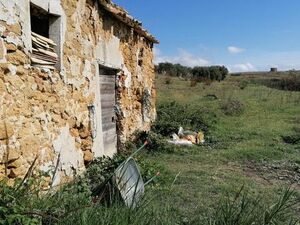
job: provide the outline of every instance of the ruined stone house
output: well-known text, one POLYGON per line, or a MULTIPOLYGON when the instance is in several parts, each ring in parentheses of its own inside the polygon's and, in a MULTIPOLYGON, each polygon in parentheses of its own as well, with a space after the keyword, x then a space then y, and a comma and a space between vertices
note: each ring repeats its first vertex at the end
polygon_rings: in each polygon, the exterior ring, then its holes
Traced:
POLYGON ((130 16, 126 11, 107 0, 0 0, 0 163, 0 179, 23 177, 35 160, 35 171, 42 171, 56 174, 53 183, 58 184, 83 171, 88 163, 95 158, 116 153, 118 148, 138 130, 149 130, 151 122, 155 119, 155 98, 153 54, 153 44, 159 42, 142 27, 141 23, 130 16))

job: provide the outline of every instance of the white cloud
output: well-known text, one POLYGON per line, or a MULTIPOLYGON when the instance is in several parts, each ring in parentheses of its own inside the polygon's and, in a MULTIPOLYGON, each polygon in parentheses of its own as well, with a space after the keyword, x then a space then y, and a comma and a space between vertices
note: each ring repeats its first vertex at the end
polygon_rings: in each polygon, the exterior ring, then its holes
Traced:
POLYGON ((248 63, 241 64, 237 64, 228 66, 230 72, 247 72, 254 71, 256 70, 255 66, 248 62, 248 63))
POLYGON ((157 48, 155 48, 154 51, 155 60, 154 61, 156 64, 159 63, 163 62, 178 63, 182 65, 191 67, 198 66, 207 66, 211 63, 209 61, 199 56, 193 54, 185 50, 181 49, 179 49, 177 54, 175 55, 177 56, 171 56, 163 55, 161 51, 157 48))
POLYGON ((234 46, 229 46, 227 49, 230 54, 237 54, 241 53, 245 51, 245 49, 234 46))

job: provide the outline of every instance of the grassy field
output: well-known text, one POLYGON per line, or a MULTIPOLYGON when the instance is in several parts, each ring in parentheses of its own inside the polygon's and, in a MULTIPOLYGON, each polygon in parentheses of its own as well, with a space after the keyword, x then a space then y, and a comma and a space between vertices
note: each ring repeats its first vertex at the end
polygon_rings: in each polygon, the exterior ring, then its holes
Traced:
MULTIPOLYGON (((267 202, 271 202, 277 198, 282 188, 292 186, 299 195, 300 191, 300 148, 299 144, 292 145, 284 142, 282 137, 292 135, 296 127, 300 128, 300 92, 283 91, 266 87, 257 83, 263 77, 259 75, 245 76, 229 77, 225 82, 215 82, 210 85, 199 84, 195 87, 191 87, 190 82, 175 78, 171 78, 171 84, 165 84, 165 76, 158 76, 156 85, 158 93, 158 105, 174 101, 184 104, 189 104, 215 113, 217 122, 209 133, 208 141, 205 145, 191 148, 182 148, 171 154, 167 153, 155 155, 150 158, 151 162, 163 164, 166 168, 161 177, 162 183, 158 184, 152 191, 159 195, 161 200, 157 200, 159 204, 165 204, 171 206, 177 220, 181 224, 195 224, 199 215, 212 211, 217 205, 221 198, 228 195, 234 195, 242 186, 253 196, 260 196, 267 202), (232 101, 239 101, 243 106, 243 112, 239 115, 226 115, 222 109, 222 105, 232 101), (174 185, 170 187, 175 178, 174 185)), ((300 209, 298 204, 298 208, 294 211, 294 215, 300 215, 300 209)))

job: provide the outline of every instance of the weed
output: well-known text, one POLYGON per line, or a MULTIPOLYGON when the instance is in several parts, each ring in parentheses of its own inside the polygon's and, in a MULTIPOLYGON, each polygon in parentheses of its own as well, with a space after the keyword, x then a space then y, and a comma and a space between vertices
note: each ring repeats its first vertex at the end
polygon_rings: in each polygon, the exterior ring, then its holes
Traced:
POLYGON ((191 78, 190 86, 192 87, 196 87, 198 83, 197 79, 193 78, 192 80, 191 78))
POLYGON ((146 148, 148 151, 149 152, 167 152, 169 153, 174 152, 174 146, 168 143, 165 137, 158 133, 152 132, 154 131, 146 132, 142 131, 144 132, 138 132, 135 134, 135 138, 134 142, 136 146, 139 146, 146 141, 148 141, 148 146, 147 144, 146 148))
POLYGON ((115 155, 113 158, 105 157, 98 158, 93 161, 89 166, 86 172, 85 177, 87 183, 91 190, 92 196, 98 196, 102 194, 105 188, 105 186, 111 179, 113 175, 115 170, 126 158, 125 156, 121 155, 115 155))
POLYGON ((279 199, 274 203, 270 205, 267 205, 262 201, 260 196, 253 199, 250 195, 251 194, 244 191, 244 187, 232 198, 228 197, 220 201, 219 206, 215 212, 211 220, 213 225, 246 225, 259 224, 263 225, 284 224, 296 224, 297 222, 293 220, 291 214, 292 208, 296 203, 295 197, 295 192, 290 189, 285 189, 282 193, 279 199))
POLYGON ((165 84, 168 85, 170 85, 172 82, 172 78, 170 76, 166 76, 165 80, 165 84))
POLYGON ((221 107, 221 108, 225 115, 234 116, 238 116, 242 114, 244 112, 245 108, 244 104, 241 101, 237 100, 228 100, 228 101, 222 104, 221 107))
POLYGON ((153 130, 154 132, 164 136, 168 136, 172 134, 178 132, 179 127, 183 127, 187 129, 198 131, 199 130, 206 132, 215 124, 216 120, 216 115, 212 112, 206 108, 199 108, 192 105, 185 105, 174 102, 163 104, 159 104, 157 107, 157 119, 153 126, 153 130))
POLYGON ((240 82, 239 81, 238 85, 241 90, 243 90, 248 86, 248 82, 244 80, 240 82))
POLYGON ((284 142, 288 144, 294 144, 292 145, 299 144, 300 144, 300 129, 298 128, 294 128, 294 133, 290 135, 282 136, 284 142))

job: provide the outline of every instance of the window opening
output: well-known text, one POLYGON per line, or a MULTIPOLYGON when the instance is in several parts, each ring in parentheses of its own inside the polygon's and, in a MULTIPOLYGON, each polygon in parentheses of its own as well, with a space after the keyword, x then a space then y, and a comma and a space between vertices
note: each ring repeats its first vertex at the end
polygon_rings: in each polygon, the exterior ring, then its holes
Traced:
MULTIPOLYGON (((51 15, 46 11, 32 4, 31 4, 30 8, 31 22, 31 31, 32 47, 31 62, 32 66, 48 69, 54 70, 58 66, 59 57, 57 53, 59 48, 57 44, 51 39, 51 24, 53 24, 53 21, 57 20, 59 17, 51 15)), ((55 35, 59 34, 57 31, 55 35)))

